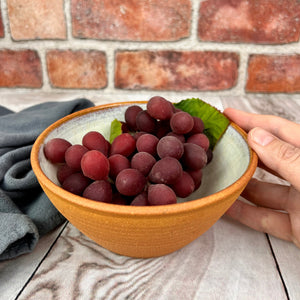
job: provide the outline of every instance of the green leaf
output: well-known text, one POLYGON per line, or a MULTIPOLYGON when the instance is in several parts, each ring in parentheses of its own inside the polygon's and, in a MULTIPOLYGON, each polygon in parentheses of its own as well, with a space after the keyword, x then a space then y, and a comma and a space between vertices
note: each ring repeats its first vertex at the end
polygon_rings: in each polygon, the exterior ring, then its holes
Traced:
POLYGON ((122 124, 119 120, 115 119, 111 122, 110 135, 110 143, 112 143, 114 139, 118 136, 122 134, 122 124))
POLYGON ((204 123, 205 128, 204 132, 210 140, 210 148, 213 149, 218 141, 226 130, 230 122, 229 119, 218 110, 209 104, 197 98, 193 98, 187 99, 174 104, 175 107, 189 113, 194 116, 201 118, 204 123))

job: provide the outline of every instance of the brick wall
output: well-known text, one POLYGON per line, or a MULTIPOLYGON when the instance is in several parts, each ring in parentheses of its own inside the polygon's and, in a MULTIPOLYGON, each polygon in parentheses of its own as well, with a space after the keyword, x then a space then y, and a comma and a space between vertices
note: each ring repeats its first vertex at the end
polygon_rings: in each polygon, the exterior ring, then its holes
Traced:
POLYGON ((0 91, 22 90, 31 91, 91 91, 105 93, 123 92, 140 93, 144 91, 150 91, 158 94, 167 91, 223 95, 243 95, 249 93, 300 93, 300 0, 209 0, 205 1, 195 0, 93 0, 0 0, 0 91))

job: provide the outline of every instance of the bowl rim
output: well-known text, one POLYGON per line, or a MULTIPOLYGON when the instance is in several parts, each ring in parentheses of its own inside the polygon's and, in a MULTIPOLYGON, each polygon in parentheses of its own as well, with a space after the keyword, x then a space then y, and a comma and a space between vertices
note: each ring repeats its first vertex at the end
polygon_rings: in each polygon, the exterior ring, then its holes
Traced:
POLYGON ((108 109, 115 107, 139 104, 145 104, 149 101, 124 101, 98 105, 75 112, 60 119, 48 126, 38 137, 34 143, 32 148, 30 157, 32 168, 36 176, 42 187, 46 187, 48 190, 53 191, 66 201, 73 205, 82 207, 83 209, 103 214, 128 215, 133 215, 136 217, 152 217, 157 215, 166 214, 170 215, 187 213, 209 205, 216 204, 224 198, 226 198, 240 188, 244 181, 249 181, 256 169, 258 160, 257 154, 253 151, 247 142, 247 133, 236 124, 231 121, 230 124, 242 137, 246 142, 249 152, 250 157, 248 166, 244 173, 233 183, 225 188, 213 194, 204 197, 189 201, 170 205, 146 206, 140 206, 120 205, 116 204, 99 202, 79 196, 65 190, 50 180, 43 171, 39 163, 39 152, 47 136, 55 129, 64 123, 78 117, 97 111, 108 109))

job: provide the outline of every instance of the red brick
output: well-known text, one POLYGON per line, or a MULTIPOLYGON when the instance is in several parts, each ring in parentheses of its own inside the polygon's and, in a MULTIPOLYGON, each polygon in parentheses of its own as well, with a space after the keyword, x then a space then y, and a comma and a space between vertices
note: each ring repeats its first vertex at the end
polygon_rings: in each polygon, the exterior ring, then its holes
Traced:
POLYGON ((76 51, 66 50, 53 50, 48 52, 46 56, 48 72, 51 84, 55 87, 64 88, 77 88, 96 89, 105 87, 107 85, 106 62, 106 58, 104 53, 99 51, 86 51, 80 50, 76 51))
POLYGON ((84 0, 71 0, 71 6, 72 20, 73 36, 79 38, 91 38, 96 39, 119 40, 148 41, 171 41, 180 39, 189 36, 191 17, 191 4, 190 0, 148 0, 144 1, 118 0, 113 1, 109 0, 88 1, 84 0))
POLYGON ((248 78, 246 86, 246 91, 251 92, 283 92, 287 93, 300 92, 300 55, 251 55, 249 60, 248 67, 248 78))
POLYGON ((194 52, 184 51, 180 52, 176 51, 145 51, 127 52, 125 51, 116 53, 115 84, 117 88, 138 90, 140 89, 189 91, 208 90, 219 90, 228 89, 234 86, 237 80, 238 74, 239 57, 236 53, 220 52, 194 52))
POLYGON ((4 37, 4 28, 3 24, 1 10, 1 6, 0 9, 0 37, 4 37))
POLYGON ((201 40, 206 41, 231 42, 240 42, 264 44, 281 44, 295 42, 299 40, 300 32, 300 0, 258 0, 254 1, 246 0, 208 0, 201 3, 199 14, 198 29, 198 35, 201 40))
POLYGON ((66 28, 63 5, 63 0, 53 0, 49 1, 45 0, 7 0, 8 13, 9 17, 11 34, 14 40, 42 39, 66 39, 66 28))
POLYGON ((40 59, 36 51, 28 50, 13 51, 11 50, 0 50, 0 87, 19 87, 34 88, 38 88, 42 86, 42 75, 41 64, 40 59))

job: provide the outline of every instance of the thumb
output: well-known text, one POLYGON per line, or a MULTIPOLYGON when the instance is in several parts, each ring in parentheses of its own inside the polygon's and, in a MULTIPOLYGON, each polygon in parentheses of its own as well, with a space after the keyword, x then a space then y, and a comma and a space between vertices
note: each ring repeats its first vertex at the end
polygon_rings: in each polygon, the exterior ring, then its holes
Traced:
POLYGON ((285 179, 291 183, 296 189, 300 191, 300 149, 294 146, 279 139, 278 138, 262 128, 256 127, 249 132, 248 137, 248 142, 252 149, 256 152, 260 159, 266 166, 280 175, 285 179))

